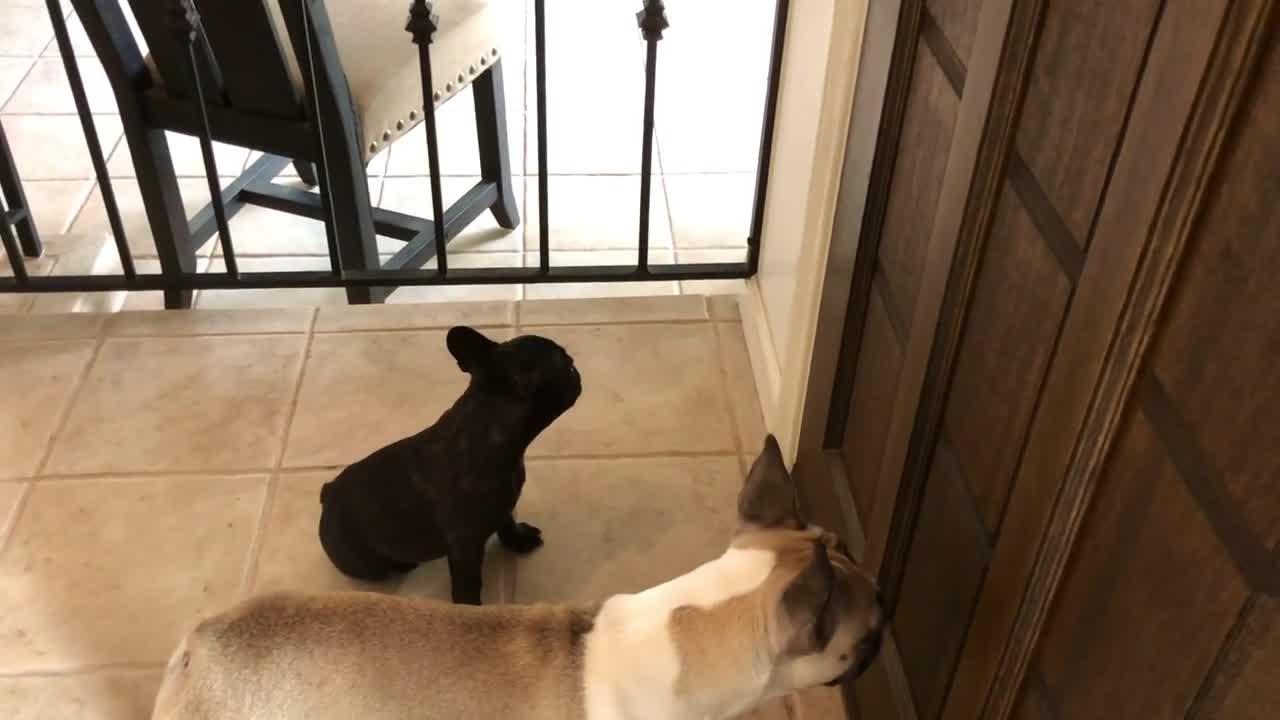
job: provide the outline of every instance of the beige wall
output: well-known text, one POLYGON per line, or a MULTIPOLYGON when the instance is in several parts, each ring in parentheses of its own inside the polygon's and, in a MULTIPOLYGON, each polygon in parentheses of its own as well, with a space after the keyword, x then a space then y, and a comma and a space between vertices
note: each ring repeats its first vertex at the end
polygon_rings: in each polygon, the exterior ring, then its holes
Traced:
POLYGON ((773 152, 763 230, 763 245, 759 270, 743 301, 744 321, 753 368, 768 429, 777 436, 788 458, 793 460, 806 385, 838 186, 866 10, 866 0, 792 0, 782 67, 773 152))

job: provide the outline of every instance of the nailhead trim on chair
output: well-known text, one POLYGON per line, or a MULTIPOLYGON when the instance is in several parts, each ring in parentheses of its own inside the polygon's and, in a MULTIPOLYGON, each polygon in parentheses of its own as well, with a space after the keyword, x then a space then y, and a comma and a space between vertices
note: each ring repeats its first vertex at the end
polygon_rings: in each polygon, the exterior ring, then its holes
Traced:
MULTIPOLYGON (((445 82, 443 92, 437 88, 432 94, 433 105, 437 107, 466 86, 468 74, 473 78, 479 71, 476 64, 468 65, 467 72, 459 72, 456 77, 456 84, 452 80, 445 82)), ((408 123, 401 119, 396 122, 395 133, 388 129, 384 129, 380 134, 380 138, 383 143, 389 143, 394 136, 398 136, 408 124, 416 121, 423 108, 410 108, 407 114, 408 123)), ((478 63, 480 68, 486 68, 490 63, 490 58, 499 58, 499 51, 496 47, 491 49, 480 57, 478 63)), ((369 152, 374 155, 380 148, 377 136, 369 142, 369 152)))

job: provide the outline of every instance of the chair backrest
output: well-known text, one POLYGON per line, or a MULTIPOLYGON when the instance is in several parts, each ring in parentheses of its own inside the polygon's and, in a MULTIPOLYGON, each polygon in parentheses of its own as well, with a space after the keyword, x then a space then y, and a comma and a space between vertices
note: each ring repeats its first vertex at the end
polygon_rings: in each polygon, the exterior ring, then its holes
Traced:
MULTIPOLYGON (((275 0, 190 0, 198 10, 205 36, 196 48, 206 103, 248 114, 294 120, 302 116, 301 100, 287 63, 293 63, 293 56, 282 42, 291 42, 291 38, 280 38, 280 12, 275 0)), ((128 28, 122 1, 128 5, 149 51, 148 71, 157 75, 165 93, 174 99, 191 100, 194 96, 188 63, 187 39, 175 28, 174 15, 183 13, 183 0, 72 0, 87 29, 94 21, 107 30, 105 47, 90 33, 97 51, 107 66, 111 64, 105 55, 136 56, 142 52, 128 28)))

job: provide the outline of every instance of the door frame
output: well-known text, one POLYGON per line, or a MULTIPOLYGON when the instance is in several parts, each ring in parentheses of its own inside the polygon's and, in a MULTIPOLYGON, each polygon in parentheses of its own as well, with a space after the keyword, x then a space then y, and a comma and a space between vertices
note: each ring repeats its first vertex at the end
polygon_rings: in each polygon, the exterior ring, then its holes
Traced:
MULTIPOLYGON (((798 438, 795 474, 802 505, 816 522, 841 529, 865 566, 879 577, 892 609, 922 496, 932 441, 941 419, 946 383, 926 383, 927 377, 949 377, 964 320, 983 239, 995 208, 1044 0, 1018 4, 1011 0, 988 0, 983 4, 960 104, 922 278, 907 341, 877 489, 876 507, 893 509, 873 516, 871 525, 863 528, 854 506, 847 472, 838 450, 851 399, 853 379, 914 67, 926 6, 925 0, 871 0, 835 215, 798 438)), ((916 713, 891 628, 882 653, 898 718, 916 718, 916 713)), ((852 702, 852 687, 845 687, 846 698, 852 702)))

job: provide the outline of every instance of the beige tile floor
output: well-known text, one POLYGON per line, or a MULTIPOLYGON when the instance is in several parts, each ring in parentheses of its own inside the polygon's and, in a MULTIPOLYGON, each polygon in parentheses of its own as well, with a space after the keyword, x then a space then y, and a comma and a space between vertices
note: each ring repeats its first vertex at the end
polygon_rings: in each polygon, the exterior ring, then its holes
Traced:
MULTIPOLYGON (((701 2, 669 3, 670 26, 660 44, 650 255, 657 262, 713 262, 742 260, 749 228, 774 5, 772 0, 745 3, 701 2)), ((640 0, 555 0, 547 3, 548 140, 553 264, 626 263, 636 256, 644 45, 634 22, 640 0)), ((34 267, 36 273, 74 274, 118 272, 105 214, 45 8, 40 0, 0 0, 0 121, 9 137, 40 229, 51 241, 48 256, 34 267)), ((536 263, 538 188, 533 46, 533 0, 492 0, 497 5, 506 74, 509 134, 516 188, 524 222, 515 231, 504 231, 485 215, 451 244, 455 267, 518 266, 536 263)), ((68 2, 63 1, 130 243, 147 272, 159 270, 109 84, 68 2)), ((244 266, 253 270, 328 267, 321 223, 251 207, 233 219, 230 228, 244 266)), ((739 291, 738 281, 402 289, 391 297, 394 303, 726 292, 739 291)), ((377 156, 369 166, 371 199, 383 207, 430 216, 424 135, 417 131, 377 156)), ((445 194, 459 196, 479 174, 470 90, 445 104, 439 117, 445 194)), ((157 293, 47 296, 43 298, 0 295, 0 312, 110 311, 161 307, 157 293)), ((197 308, 330 305, 346 303, 343 292, 321 289, 198 293, 197 308)), ((171 135, 172 150, 187 210, 192 213, 208 201, 198 145, 192 137, 171 135)), ((253 159, 248 150, 221 145, 216 153, 220 173, 233 177, 253 159)), ((202 252, 201 270, 222 270, 213 242, 202 252)), ((399 244, 385 239, 382 251, 393 253, 399 244)))
MULTIPOLYGON (((583 369, 585 391, 579 403, 532 446, 521 515, 545 529, 547 546, 520 559, 495 546, 487 558, 487 602, 584 600, 654 585, 720 553, 732 527, 735 499, 747 460, 762 441, 763 431, 735 300, 682 295, 665 297, 286 309, 0 316, 0 595, 0 718, 145 719, 162 664, 182 630, 202 614, 253 592, 287 588, 326 590, 353 588, 447 598, 447 568, 430 563, 400 581, 357 586, 332 569, 315 539, 319 485, 366 452, 432 421, 463 387, 464 379, 444 347, 444 330, 465 322, 499 338, 526 331, 546 334, 565 344, 583 369)), ((840 718, 838 695, 814 691, 763 710, 761 718, 840 718)))

